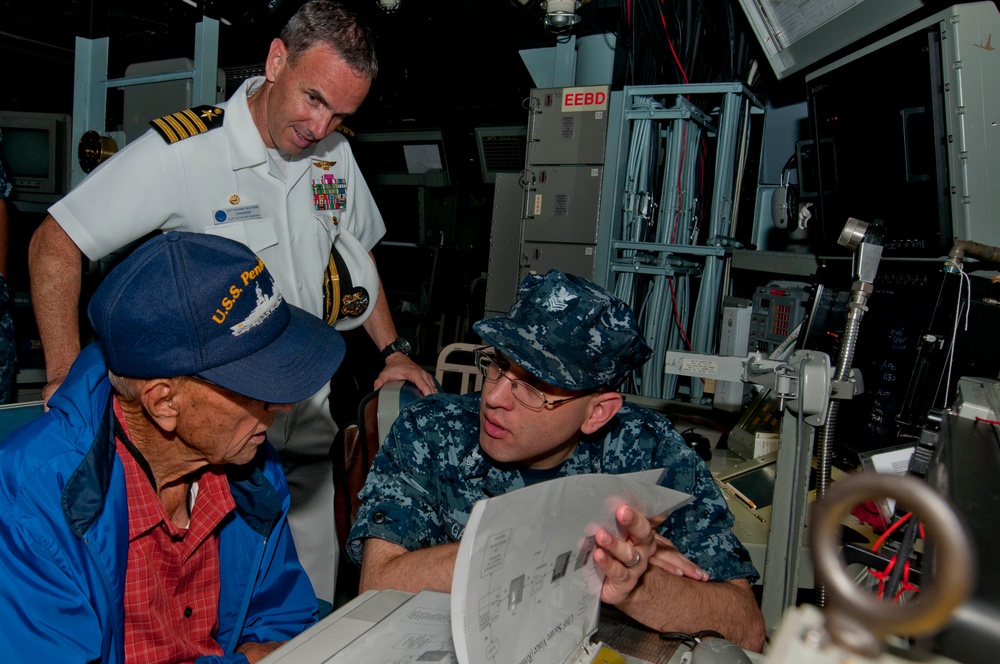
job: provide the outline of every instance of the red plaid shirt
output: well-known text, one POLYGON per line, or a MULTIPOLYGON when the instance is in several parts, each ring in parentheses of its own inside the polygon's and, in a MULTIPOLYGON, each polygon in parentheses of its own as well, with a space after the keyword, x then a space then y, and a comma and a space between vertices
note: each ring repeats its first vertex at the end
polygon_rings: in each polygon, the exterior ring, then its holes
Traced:
MULTIPOLYGON (((217 526, 235 505, 222 468, 208 467, 199 477, 189 525, 185 530, 172 523, 141 466, 122 442, 118 439, 117 452, 124 465, 128 501, 129 541, 125 590, 125 661, 149 663, 164 662, 188 662, 205 655, 223 655, 223 650, 214 638, 218 628, 218 607, 220 584, 217 526)), ((115 414, 128 436, 120 406, 115 398, 115 414)))

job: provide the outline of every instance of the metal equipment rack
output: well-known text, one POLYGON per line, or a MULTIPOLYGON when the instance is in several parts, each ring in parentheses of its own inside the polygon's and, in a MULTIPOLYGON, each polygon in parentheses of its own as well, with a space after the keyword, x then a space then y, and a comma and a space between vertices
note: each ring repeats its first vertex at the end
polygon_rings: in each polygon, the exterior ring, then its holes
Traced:
MULTIPOLYGON (((734 240, 737 207, 748 149, 751 115, 764 114, 763 103, 741 82, 653 86, 629 86, 611 95, 598 240, 595 259, 595 280, 629 303, 636 313, 655 355, 633 378, 627 389, 643 396, 672 399, 679 395, 677 376, 663 372, 666 350, 679 349, 708 354, 716 352, 718 315, 722 298, 728 291, 729 255, 740 244, 734 240), (710 175, 713 185, 708 209, 699 214, 706 202, 699 199, 697 187, 706 175, 698 171, 700 160, 708 168, 709 154, 698 158, 707 137, 715 137, 714 169, 710 175), (700 281, 693 313, 689 310, 696 279, 700 281), (698 227, 703 216, 707 228, 698 227)), ((702 400, 704 389, 700 381, 691 381, 690 398, 695 402, 702 400)))

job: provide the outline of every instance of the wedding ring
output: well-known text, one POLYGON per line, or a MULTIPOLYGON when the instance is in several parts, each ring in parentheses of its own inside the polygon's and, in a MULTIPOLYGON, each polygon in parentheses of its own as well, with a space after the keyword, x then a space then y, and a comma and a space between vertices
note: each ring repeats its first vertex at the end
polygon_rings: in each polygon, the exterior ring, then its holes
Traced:
POLYGON ((625 567, 630 568, 634 567, 638 565, 641 559, 641 555, 638 549, 634 549, 635 557, 631 561, 623 563, 625 567))

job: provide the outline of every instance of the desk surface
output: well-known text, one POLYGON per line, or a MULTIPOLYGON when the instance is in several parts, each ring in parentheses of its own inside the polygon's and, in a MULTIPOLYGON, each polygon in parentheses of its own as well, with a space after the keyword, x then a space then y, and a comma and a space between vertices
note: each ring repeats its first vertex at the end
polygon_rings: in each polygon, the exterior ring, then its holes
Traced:
MULTIPOLYGON (((321 664, 366 632, 410 598, 412 593, 388 590, 384 591, 369 591, 354 599, 262 660, 260 664, 321 664)), ((623 655, 628 664, 680 664, 682 655, 689 650, 682 645, 660 639, 657 633, 640 625, 612 607, 603 607, 596 638, 623 655)))
POLYGON ((369 591, 355 598, 262 660, 259 664, 321 664, 348 645, 405 602, 413 594, 405 592, 389 591, 369 591))

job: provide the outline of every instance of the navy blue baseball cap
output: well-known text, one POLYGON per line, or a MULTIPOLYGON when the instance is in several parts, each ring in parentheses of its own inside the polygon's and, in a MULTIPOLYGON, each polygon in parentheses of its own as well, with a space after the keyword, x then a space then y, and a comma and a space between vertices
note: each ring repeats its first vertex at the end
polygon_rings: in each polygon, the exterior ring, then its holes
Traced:
POLYGON ((616 388, 636 369, 647 361, 652 352, 642 336, 631 308, 624 302, 588 280, 552 269, 545 275, 528 274, 521 284, 518 299, 507 314, 476 322, 473 328, 484 340, 538 379, 560 388, 582 391, 603 387, 616 388))
POLYGON ((310 397, 329 381, 344 357, 345 343, 339 332, 315 316, 286 302, 263 262, 248 247, 236 241, 212 235, 172 231, 145 242, 106 276, 89 303, 88 313, 110 369, 119 375, 138 378, 197 376, 239 394, 268 403, 294 403, 310 397))

